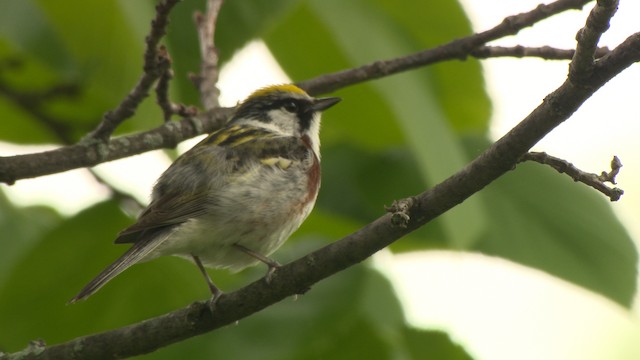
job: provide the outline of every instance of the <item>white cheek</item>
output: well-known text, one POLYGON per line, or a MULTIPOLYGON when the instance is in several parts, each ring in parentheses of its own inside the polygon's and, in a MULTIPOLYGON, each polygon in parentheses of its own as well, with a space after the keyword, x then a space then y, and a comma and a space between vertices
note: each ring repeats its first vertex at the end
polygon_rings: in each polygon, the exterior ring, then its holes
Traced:
POLYGON ((284 129, 275 121, 267 123, 258 120, 252 119, 244 120, 243 119, 242 124, 243 124, 259 128, 265 129, 274 133, 278 134, 287 135, 291 135, 291 131, 288 129, 284 129))
POLYGON ((298 128, 299 128, 297 119, 295 115, 280 109, 269 110, 269 115, 271 119, 271 124, 276 128, 278 133, 283 133, 290 136, 294 136, 299 132, 298 128))
POLYGON ((313 150, 318 158, 320 160, 320 142, 319 135, 321 119, 321 113, 316 113, 313 117, 308 132, 307 132, 312 144, 313 150))

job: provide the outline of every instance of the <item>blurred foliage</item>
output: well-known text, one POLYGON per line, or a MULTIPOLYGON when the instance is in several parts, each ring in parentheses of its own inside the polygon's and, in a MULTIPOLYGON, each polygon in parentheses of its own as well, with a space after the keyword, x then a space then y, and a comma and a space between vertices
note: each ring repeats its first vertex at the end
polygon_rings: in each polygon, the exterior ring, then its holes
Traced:
MULTIPOLYGON (((323 129, 323 186, 315 212, 276 257, 291 260, 353 231, 385 212, 382 205, 420 192, 449 176, 489 145, 486 133, 491 109, 477 60, 445 63, 339 90, 344 102, 327 114, 323 129)), ((122 247, 110 244, 115 234, 130 222, 113 200, 97 204, 66 220, 44 208, 17 208, 0 197, 0 229, 5 236, 0 237, 0 351, 15 351, 25 347, 30 339, 43 338, 50 344, 128 324, 171 310, 208 295, 196 268, 181 259, 167 258, 133 267, 88 301, 68 307, 65 303, 84 283, 122 252, 122 247)), ((507 175, 444 216, 393 245, 392 251, 406 252, 436 248, 476 251, 497 255, 554 274, 629 307, 635 288, 637 254, 633 244, 601 195, 542 166, 526 165, 507 175)), ((47 98, 40 108, 66 128, 73 139, 78 139, 127 94, 140 75, 145 38, 153 11, 154 2, 114 0, 88 4, 75 0, 60 4, 42 0, 0 1, 0 78, 18 92, 37 95, 59 84, 73 84, 78 92, 47 98)), ((214 358, 305 359, 309 358, 434 359, 469 359, 468 355, 444 333, 416 329, 407 324, 393 288, 384 277, 367 265, 358 265, 319 284, 298 300, 286 300, 231 327, 188 340, 140 358, 151 359, 214 358)), ((252 38, 263 38, 291 79, 299 80, 425 49, 472 32, 469 24, 457 1, 377 0, 250 0, 225 2, 215 33, 223 63, 252 38)), ((174 60, 175 79, 171 89, 175 101, 197 104, 198 96, 186 74, 199 71, 199 49, 191 14, 204 6, 202 1, 185 0, 176 7, 165 41, 174 60)), ((4 97, 0 97, 0 140, 26 144, 60 143, 49 127, 4 97)), ((143 131, 162 122, 159 110, 150 98, 118 132, 143 131)), ((260 267, 236 274, 212 270, 216 282, 224 289, 235 289, 264 274, 260 267)))

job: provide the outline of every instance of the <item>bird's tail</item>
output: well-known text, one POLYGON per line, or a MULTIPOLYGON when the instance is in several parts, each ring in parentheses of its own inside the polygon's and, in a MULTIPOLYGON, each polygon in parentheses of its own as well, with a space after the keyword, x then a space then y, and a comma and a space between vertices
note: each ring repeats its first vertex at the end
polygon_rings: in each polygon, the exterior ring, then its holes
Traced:
POLYGON ((131 266, 146 258, 167 236, 158 236, 148 241, 140 241, 136 243, 126 252, 86 285, 79 293, 68 302, 70 304, 87 298, 96 292, 109 281, 131 266))

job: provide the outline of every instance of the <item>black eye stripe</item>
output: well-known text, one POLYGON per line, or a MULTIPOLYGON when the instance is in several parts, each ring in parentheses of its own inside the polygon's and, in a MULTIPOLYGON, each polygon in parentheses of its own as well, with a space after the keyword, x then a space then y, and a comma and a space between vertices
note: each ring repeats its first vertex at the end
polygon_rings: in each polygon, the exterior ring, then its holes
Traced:
POLYGON ((292 100, 290 100, 284 102, 282 107, 287 111, 291 113, 296 113, 298 112, 300 107, 299 106, 297 102, 292 100))
POLYGON ((294 113, 298 113, 298 114, 306 112, 310 108, 311 102, 300 99, 282 99, 274 102, 273 103, 272 109, 283 109, 289 112, 294 113))
POLYGON ((268 115, 268 112, 272 110, 279 110, 298 115, 299 119, 306 118, 300 122, 303 128, 309 120, 305 119, 313 114, 312 108, 313 104, 310 100, 299 98, 279 98, 275 96, 268 95, 263 97, 249 99, 238 108, 235 115, 233 116, 232 121, 241 118, 253 118, 264 122, 268 122, 271 120, 268 115))

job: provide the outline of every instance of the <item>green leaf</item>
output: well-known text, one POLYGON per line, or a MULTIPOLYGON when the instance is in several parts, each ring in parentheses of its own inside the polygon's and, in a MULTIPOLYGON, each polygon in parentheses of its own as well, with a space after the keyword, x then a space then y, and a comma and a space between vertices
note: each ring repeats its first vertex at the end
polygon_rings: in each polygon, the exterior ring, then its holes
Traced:
MULTIPOLYGON (((13 62, 13 65, 4 65, 0 72, 0 76, 8 89, 17 94, 41 92, 57 83, 59 78, 48 66, 37 59, 20 52, 0 34, 0 58, 9 63, 13 62)), ((50 143, 59 141, 43 123, 30 114, 28 110, 18 104, 9 96, 0 96, 0 112, 6 120, 0 123, 0 140, 22 143, 50 143)))
POLYGON ((316 285, 306 294, 295 299, 291 298, 285 300, 233 325, 170 347, 144 357, 146 359, 174 359, 179 357, 245 359, 279 360, 304 358, 309 356, 311 350, 319 350, 331 345, 337 336, 337 330, 341 333, 351 328, 354 318, 352 301, 344 301, 348 297, 358 296, 361 286, 359 280, 363 278, 365 271, 361 266, 341 272, 340 276, 333 277, 316 285))
MULTIPOLYGON (((333 224, 328 222, 316 227, 320 233, 328 234, 333 239, 342 238, 382 215, 385 205, 390 205, 394 200, 423 191, 424 187, 419 178, 415 176, 415 161, 412 153, 404 147, 400 147, 377 151, 367 151, 349 144, 337 144, 323 147, 323 177, 321 189, 314 212, 302 227, 311 227, 318 212, 334 215, 332 220, 333 224), (348 219, 354 225, 339 232, 333 231, 336 226, 348 219)), ((437 219, 425 227, 422 227, 391 246, 392 251, 412 251, 433 248, 449 248, 443 229, 442 219, 437 219)))
MULTIPOLYGON (((317 76, 324 73, 350 68, 355 65, 342 53, 339 45, 333 39, 333 35, 327 27, 306 4, 301 4, 266 34, 264 39, 275 57, 289 75, 294 81, 317 76), (310 59, 321 59, 321 61, 310 61, 310 59)), ((397 146, 403 143, 403 136, 400 127, 393 120, 393 115, 378 92, 368 85, 359 85, 340 90, 337 95, 341 96, 345 101, 334 108, 323 117, 322 139, 324 146, 348 143, 368 149, 383 149, 389 146, 397 146)))
POLYGON ((36 58, 46 59, 51 68, 63 73, 72 71, 70 55, 66 52, 66 48, 60 38, 57 36, 54 25, 48 18, 41 7, 35 2, 31 0, 25 0, 23 1, 5 1, 0 4, 0 37, 9 41, 17 46, 20 52, 32 54, 36 58), (25 19, 29 19, 28 23, 25 19))
MULTIPOLYGON (((366 321, 366 325, 377 337, 379 342, 384 343, 392 355, 385 358, 407 358, 407 353, 406 344, 404 336, 404 331, 406 326, 406 322, 400 302, 396 296, 395 292, 388 279, 378 272, 372 272, 367 273, 368 276, 363 280, 363 289, 358 306, 359 311, 362 313, 362 318, 366 321)), ((366 349, 366 344, 362 344, 361 347, 366 349)))
POLYGON ((20 261, 21 257, 26 253, 35 245, 42 235, 60 222, 61 218, 53 209, 44 207, 34 207, 16 208, 8 201, 2 192, 0 192, 0 233, 11 235, 0 238, 0 289, 2 289, 2 285, 8 276, 13 266, 20 261))
POLYGON ((36 3, 52 25, 54 33, 58 36, 58 41, 62 44, 74 61, 74 71, 81 71, 82 78, 91 80, 88 84, 91 88, 108 98, 119 99, 123 96, 119 93, 113 94, 112 90, 126 91, 132 86, 131 79, 136 79, 140 72, 142 63, 143 35, 135 32, 135 28, 130 25, 131 18, 126 16, 118 2, 108 1, 93 3, 89 7, 82 0, 74 0, 66 1, 63 5, 55 4, 45 0, 40 0, 36 3))
MULTIPOLYGON (((413 344, 419 336, 423 339, 436 335, 440 340, 440 349, 447 348, 446 341, 440 333, 426 331, 408 330, 400 305, 388 281, 372 268, 365 266, 355 266, 313 286, 309 292, 294 299, 287 299, 231 326, 169 347, 143 357, 144 359, 213 358, 278 360, 319 358, 334 359, 353 359, 358 358, 379 359, 407 358, 406 354, 416 354, 416 359, 428 356, 430 352, 420 354, 421 349, 413 344)), ((449 342, 449 348, 458 349, 456 345, 449 342)))
MULTIPOLYGON (((4 56, 15 59, 17 65, 10 73, 2 74, 13 92, 30 96, 36 95, 61 85, 71 85, 77 90, 71 93, 57 92, 48 98, 21 108, 10 102, 0 103, 0 109, 8 111, 7 116, 11 121, 1 122, 0 129, 3 140, 31 143, 40 142, 62 142, 53 128, 60 129, 73 141, 79 139, 97 125, 103 114, 116 106, 131 90, 142 73, 142 59, 144 48, 144 37, 148 31, 153 8, 150 2, 143 6, 126 5, 116 1, 93 3, 89 7, 83 1, 73 0, 58 5, 47 1, 26 1, 13 3, 2 14, 6 17, 15 17, 20 14, 28 14, 29 22, 27 26, 12 21, 0 27, 0 44, 4 44, 4 56), (45 113, 44 117, 35 112, 45 113)), ((161 111, 150 101, 146 101, 138 110, 134 119, 126 122, 117 131, 126 132, 148 128, 161 122, 161 111)))
MULTIPOLYGON (((429 82, 433 90, 433 94, 447 120, 455 131, 462 134, 486 134, 489 123, 491 104, 486 92, 482 70, 479 61, 470 59, 464 62, 458 62, 450 61, 432 65, 428 67, 429 82)), ((412 45, 413 51, 434 47, 450 42, 454 39, 469 35, 473 30, 469 21, 459 3, 454 1, 445 1, 430 3, 411 0, 394 1, 386 0, 375 0, 374 2, 397 26, 401 26, 405 37, 411 42, 418 45, 412 45)))
POLYGON ((123 253, 127 246, 114 245, 113 240, 118 231, 132 221, 124 217, 115 202, 110 201, 94 206, 69 219, 47 233, 18 261, 14 263, 0 289, 0 337, 4 351, 13 351, 21 349, 32 339, 43 338, 48 344, 61 342, 79 336, 133 323, 187 304, 195 299, 207 297, 207 289, 197 269, 186 261, 175 258, 166 258, 135 266, 108 284, 96 294, 86 301, 71 305, 65 305, 92 277, 123 253))
POLYGON ((453 343, 448 335, 444 332, 432 331, 425 331, 421 329, 410 328, 406 328, 404 333, 410 354, 412 359, 421 359, 426 360, 430 359, 437 360, 441 359, 456 360, 470 360, 473 358, 459 345, 453 343))
MULTIPOLYGON (((455 73, 451 68, 440 71, 436 82, 430 68, 397 75, 339 92, 346 101, 327 115, 323 132, 323 141, 331 146, 334 136, 340 136, 341 141, 378 149, 400 143, 404 137, 413 154, 413 158, 424 187, 437 183, 464 166, 467 160, 462 145, 457 137, 456 130, 486 132, 489 106, 482 85, 480 70, 476 62, 455 73), (458 110, 462 95, 474 99, 475 111, 465 113, 458 110), (459 76, 466 76, 470 82, 477 81, 473 86, 466 86, 459 76), (456 84, 444 91, 443 83, 456 84), (450 120, 448 114, 464 119, 450 120)), ((313 76, 326 71, 353 67, 379 60, 408 54, 433 45, 442 39, 434 36, 417 35, 418 22, 422 34, 429 34, 429 17, 443 17, 431 4, 409 1, 399 4, 388 1, 369 2, 361 1, 310 1, 308 7, 301 6, 267 37, 267 43, 286 70, 296 78, 313 76), (409 12, 387 11, 390 7, 411 8, 409 12), (299 44, 295 51, 291 51, 291 43, 299 44), (413 15, 403 13, 422 14, 422 20, 413 15), (313 63, 305 59, 323 59, 313 63)), ((446 238, 453 247, 462 248, 470 246, 486 225, 483 206, 478 197, 469 200, 465 207, 457 208, 443 216, 442 224, 446 238)), ((459 27, 458 33, 468 32, 469 28, 462 11, 458 9, 447 13, 459 27)))
MULTIPOLYGON (((431 84, 429 69, 397 75, 373 82, 373 86, 380 92, 402 128, 407 141, 415 156, 417 166, 426 185, 438 183, 465 165, 466 159, 463 148, 456 137, 435 95, 435 90, 431 84)), ((335 1, 311 2, 315 11, 329 27, 340 44, 342 49, 353 62, 362 64, 403 54, 408 54, 431 41, 411 41, 410 37, 411 31, 407 30, 405 19, 391 16, 367 2, 361 1, 351 1, 347 3, 335 1), (362 41, 368 38, 376 41, 362 41)), ((482 205, 475 199, 471 199, 466 207, 445 214, 443 221, 450 240, 456 247, 467 247, 472 243, 483 226, 484 220, 482 205), (465 222, 464 228, 457 225, 465 222)), ((415 11, 420 12, 419 5, 407 2, 406 6, 413 6, 415 11)), ((434 9, 430 8, 424 14, 433 13, 434 9)), ((404 7, 396 2, 395 6, 404 7)))
POLYGON ((216 45, 221 51, 222 60, 224 61, 230 58, 234 52, 246 44, 250 40, 258 38, 272 27, 279 23, 280 18, 293 8, 301 0, 249 0, 238 2, 228 2, 223 5, 217 24, 216 35, 216 45))
MULTIPOLYGON (((73 310, 77 311, 78 307, 69 307, 64 304, 73 296, 73 291, 87 278, 83 271, 78 271, 89 260, 82 257, 82 246, 91 251, 96 251, 100 254, 100 247, 95 247, 96 243, 106 239, 113 230, 109 231, 114 221, 111 211, 119 212, 114 205, 107 206, 102 205, 86 211, 60 225, 44 235, 28 253, 10 269, 7 280, 0 289, 0 335, 4 351, 18 350, 26 345, 32 339, 43 337, 49 342, 56 342, 81 334, 73 331, 72 326, 64 325, 74 321, 86 322, 89 314, 85 312, 79 317, 73 316, 73 310), (48 320, 35 323, 38 318, 48 320)), ((119 224, 124 224, 121 218, 119 224)))
POLYGON ((600 193, 557 172, 540 164, 522 164, 486 188, 480 195, 491 205, 487 207, 491 224, 477 244, 477 250, 509 259, 547 272, 601 294, 627 307, 631 305, 636 288, 638 254, 633 242, 613 213, 608 203, 600 193))

